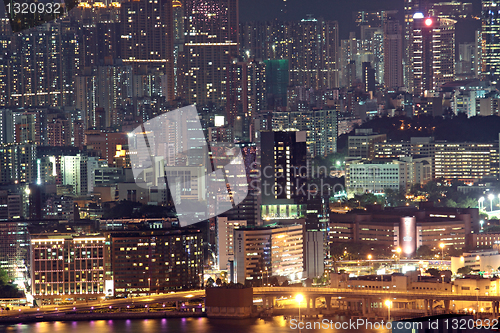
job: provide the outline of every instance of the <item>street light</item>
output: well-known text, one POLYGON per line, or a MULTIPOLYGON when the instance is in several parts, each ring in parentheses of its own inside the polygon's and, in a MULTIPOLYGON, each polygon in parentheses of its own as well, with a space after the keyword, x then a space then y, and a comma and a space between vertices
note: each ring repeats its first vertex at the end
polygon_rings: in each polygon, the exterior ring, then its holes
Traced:
POLYGON ((399 246, 396 250, 396 251, 398 255, 398 261, 400 261, 401 255, 402 250, 401 249, 399 246))
POLYGON ((442 262, 444 258, 444 251, 445 245, 444 243, 440 243, 439 246, 441 248, 442 252, 442 262))
POLYGON ((490 201, 490 211, 493 211, 492 206, 492 202, 494 198, 494 195, 493 194, 490 194, 489 193, 488 198, 490 201))
POLYGON ((390 314, 392 303, 392 301, 388 300, 386 300, 385 303, 386 307, 387 305, 388 311, 388 322, 390 322, 391 315, 390 314))
POLYGON ((150 279, 151 278, 148 278, 148 285, 149 291, 149 295, 151 295, 150 279))
POLYGON ((299 307, 299 321, 301 321, 301 317, 300 312, 301 303, 304 299, 303 295, 301 294, 297 294, 295 298, 298 303, 299 307))

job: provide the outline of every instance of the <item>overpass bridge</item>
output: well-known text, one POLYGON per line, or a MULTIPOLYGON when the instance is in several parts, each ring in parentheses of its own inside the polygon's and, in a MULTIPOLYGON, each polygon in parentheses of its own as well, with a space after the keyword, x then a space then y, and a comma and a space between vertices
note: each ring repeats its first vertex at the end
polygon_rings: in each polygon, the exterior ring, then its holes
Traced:
POLYGON ((254 296, 260 296, 265 299, 267 304, 273 304, 276 297, 293 297, 298 294, 302 294, 304 298, 307 309, 314 309, 318 298, 323 298, 329 311, 332 305, 332 300, 339 302, 339 306, 341 306, 348 310, 356 310, 362 312, 364 315, 371 310, 373 303, 377 303, 381 306, 386 300, 398 300, 402 302, 406 301, 407 309, 414 310, 422 310, 429 314, 433 314, 434 310, 434 303, 442 301, 444 310, 450 311, 450 305, 452 301, 487 302, 491 303, 491 311, 495 317, 499 314, 500 296, 492 295, 480 295, 477 293, 457 293, 437 291, 422 291, 368 290, 333 288, 315 288, 293 287, 255 287, 253 291, 254 296), (419 300, 423 301, 423 308, 416 306, 419 300))

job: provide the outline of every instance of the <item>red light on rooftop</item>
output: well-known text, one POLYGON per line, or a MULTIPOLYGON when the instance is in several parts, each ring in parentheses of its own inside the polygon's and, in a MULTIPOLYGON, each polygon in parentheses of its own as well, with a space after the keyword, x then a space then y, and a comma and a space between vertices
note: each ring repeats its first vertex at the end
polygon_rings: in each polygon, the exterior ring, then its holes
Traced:
POLYGON ((431 18, 427 18, 426 20, 425 18, 424 24, 427 26, 431 26, 433 24, 433 20, 431 18))

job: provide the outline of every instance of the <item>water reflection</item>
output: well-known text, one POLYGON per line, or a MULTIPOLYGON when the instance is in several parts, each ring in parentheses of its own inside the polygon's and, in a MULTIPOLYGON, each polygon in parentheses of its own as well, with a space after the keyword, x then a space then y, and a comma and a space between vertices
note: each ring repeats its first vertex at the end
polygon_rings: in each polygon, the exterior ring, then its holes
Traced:
MULTIPOLYGON (((171 318, 136 320, 110 320, 59 322, 45 322, 4 326, 0 325, 0 332, 19 333, 88 333, 92 332, 107 333, 156 333, 163 332, 186 333, 262 333, 300 332, 298 329, 292 329, 293 326, 290 321, 280 317, 275 317, 264 320, 262 319, 246 319, 242 320, 228 319, 186 318, 171 318)), ((317 325, 318 329, 302 329, 301 332, 342 333, 358 332, 361 330, 339 330, 334 328, 317 325)), ((389 330, 376 329, 370 330, 363 329, 362 332, 373 333, 389 333, 389 330)), ((346 318, 328 318, 334 322, 349 320, 346 318)), ((316 319, 311 321, 321 322, 323 319, 316 319)))

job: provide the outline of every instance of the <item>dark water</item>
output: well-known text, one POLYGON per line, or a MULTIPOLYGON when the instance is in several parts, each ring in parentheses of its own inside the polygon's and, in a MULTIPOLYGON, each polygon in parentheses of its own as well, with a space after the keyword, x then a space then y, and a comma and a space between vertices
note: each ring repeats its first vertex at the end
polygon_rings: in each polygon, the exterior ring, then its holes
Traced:
MULTIPOLYGON (((274 317, 265 320, 261 319, 230 320, 226 319, 191 318, 148 319, 146 320, 101 320, 86 322, 82 321, 58 322, 45 322, 4 326, 0 325, 0 332, 21 333, 91 333, 95 332, 100 333, 157 333, 161 332, 184 333, 264 333, 299 332, 298 328, 293 326, 290 321, 283 320, 283 317, 274 317)), ((391 330, 383 329, 366 329, 366 327, 361 327, 358 329, 338 329, 327 327, 325 323, 321 328, 313 329, 302 329, 300 332, 333 332, 337 333, 358 332, 388 333, 391 330)), ((341 322, 347 319, 341 318, 328 318, 334 322, 341 322)), ((321 319, 316 319, 316 322, 321 323, 321 319)))

